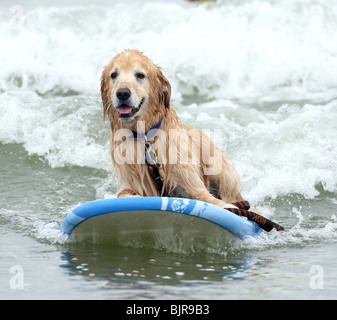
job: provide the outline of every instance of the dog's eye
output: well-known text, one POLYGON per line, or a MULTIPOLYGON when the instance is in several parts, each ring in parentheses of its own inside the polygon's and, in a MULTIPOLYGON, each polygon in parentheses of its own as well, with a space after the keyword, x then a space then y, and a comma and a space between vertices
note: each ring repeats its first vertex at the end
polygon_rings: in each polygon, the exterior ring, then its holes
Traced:
POLYGON ((118 72, 112 72, 111 75, 111 79, 116 79, 118 74, 116 73, 118 72))
POLYGON ((140 72, 137 72, 135 75, 137 79, 141 80, 145 78, 145 74, 140 72))

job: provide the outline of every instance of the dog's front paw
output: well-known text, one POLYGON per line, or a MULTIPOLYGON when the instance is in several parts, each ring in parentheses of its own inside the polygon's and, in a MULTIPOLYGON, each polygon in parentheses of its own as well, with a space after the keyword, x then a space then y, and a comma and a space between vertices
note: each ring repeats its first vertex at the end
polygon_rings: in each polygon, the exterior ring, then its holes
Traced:
POLYGON ((249 208, 249 212, 250 211, 257 214, 261 214, 259 210, 256 208, 249 208))
POLYGON ((123 192, 119 192, 117 195, 118 198, 136 197, 140 197, 141 196, 133 192, 125 191, 121 191, 123 192))
POLYGON ((221 208, 228 209, 229 208, 234 209, 238 209, 238 207, 234 206, 236 205, 226 203, 220 207, 223 207, 221 208))

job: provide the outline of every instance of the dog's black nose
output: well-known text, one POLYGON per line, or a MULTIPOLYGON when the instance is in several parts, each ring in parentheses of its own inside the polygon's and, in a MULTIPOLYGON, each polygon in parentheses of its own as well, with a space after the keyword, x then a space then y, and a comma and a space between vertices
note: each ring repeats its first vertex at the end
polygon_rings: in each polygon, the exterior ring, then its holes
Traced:
POLYGON ((121 88, 117 90, 116 95, 119 100, 124 101, 128 100, 129 99, 131 95, 131 91, 127 88, 121 88))

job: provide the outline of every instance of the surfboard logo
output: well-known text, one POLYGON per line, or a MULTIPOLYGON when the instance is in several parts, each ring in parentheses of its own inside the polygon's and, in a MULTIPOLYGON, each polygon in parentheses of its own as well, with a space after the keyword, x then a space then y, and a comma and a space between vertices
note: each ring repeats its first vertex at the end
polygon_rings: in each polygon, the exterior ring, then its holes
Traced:
POLYGON ((177 199, 173 201, 171 205, 171 210, 174 212, 184 213, 188 206, 190 201, 189 199, 183 199, 179 200, 177 199))

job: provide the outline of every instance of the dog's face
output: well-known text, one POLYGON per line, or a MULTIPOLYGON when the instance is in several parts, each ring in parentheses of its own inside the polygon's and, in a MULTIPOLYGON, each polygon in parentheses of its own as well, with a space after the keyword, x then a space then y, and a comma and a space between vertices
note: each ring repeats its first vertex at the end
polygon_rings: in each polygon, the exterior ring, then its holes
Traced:
POLYGON ((105 68, 102 75, 101 84, 101 92, 104 110, 104 116, 109 115, 111 122, 118 121, 129 124, 136 121, 142 121, 149 122, 156 113, 162 113, 167 108, 169 108, 170 94, 171 90, 169 82, 164 76, 159 68, 151 62, 148 58, 138 51, 134 50, 127 50, 115 57, 105 68))

